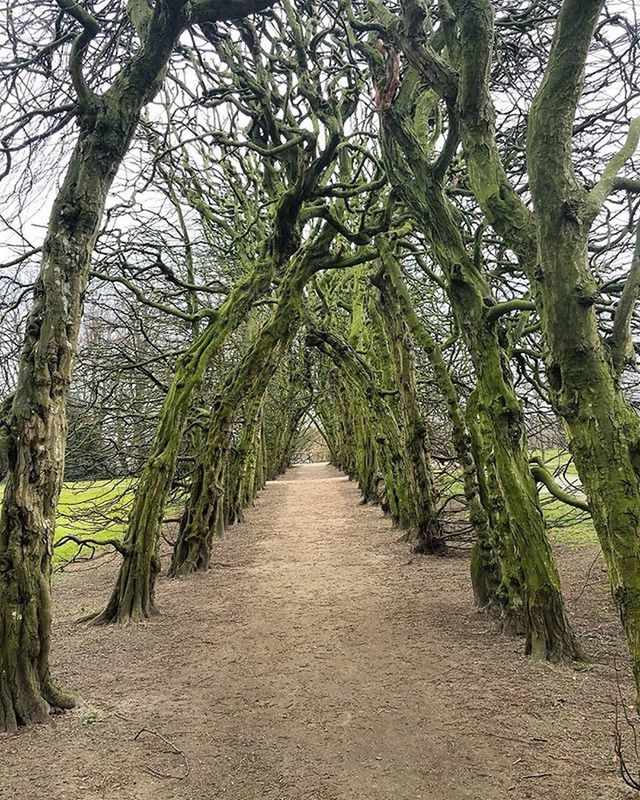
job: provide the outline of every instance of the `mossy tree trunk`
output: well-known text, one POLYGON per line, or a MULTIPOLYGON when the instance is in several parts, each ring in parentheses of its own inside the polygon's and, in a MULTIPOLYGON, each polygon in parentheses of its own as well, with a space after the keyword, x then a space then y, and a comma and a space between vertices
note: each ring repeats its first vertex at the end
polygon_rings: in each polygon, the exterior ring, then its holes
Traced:
POLYGON ((259 447, 256 452, 255 476, 253 494, 254 496, 265 487, 267 479, 266 472, 267 456, 266 445, 265 416, 263 412, 261 419, 261 425, 258 440, 259 447))
MULTIPOLYGON (((498 337, 500 310, 492 296, 477 253, 470 255, 463 240, 457 212, 445 195, 442 184, 443 170, 455 149, 456 138, 444 149, 444 155, 431 164, 429 134, 424 122, 428 117, 424 103, 416 107, 416 93, 421 91, 415 74, 409 72, 392 108, 381 109, 384 160, 394 188, 410 209, 431 247, 431 255, 443 270, 450 303, 474 366, 477 384, 475 389, 481 445, 476 451, 486 484, 490 488, 488 513, 496 536, 494 550, 500 566, 501 580, 496 592, 496 607, 500 608, 507 629, 523 629, 526 636, 526 652, 536 658, 555 660, 573 660, 580 655, 580 648, 567 620, 555 559, 547 538, 535 483, 529 468, 522 408, 513 388, 508 362, 498 337)), ((433 94, 426 101, 437 104, 437 97, 433 94)))
POLYGON ((613 593, 627 637, 636 684, 640 699, 640 418, 624 399, 617 376, 624 363, 630 313, 638 293, 633 286, 626 319, 621 316, 615 321, 621 336, 607 343, 600 335, 595 309, 597 287, 588 261, 589 229, 611 191, 616 173, 636 149, 640 132, 640 122, 634 121, 626 145, 612 159, 601 179, 590 192, 578 184, 573 168, 571 142, 573 123, 584 80, 584 65, 603 2, 599 0, 565 0, 558 18, 551 54, 542 84, 534 100, 528 126, 527 161, 533 199, 538 249, 537 283, 541 318, 548 346, 548 377, 557 410, 565 423, 571 452, 589 501, 589 506, 607 564, 613 593))
POLYGON ((265 401, 264 392, 261 396, 245 404, 242 428, 237 441, 233 446, 228 462, 226 485, 225 520, 225 525, 232 525, 243 521, 243 510, 251 504, 255 495, 255 470, 257 458, 257 453, 261 445, 259 438, 265 401))
POLYGON ((74 701, 53 684, 49 672, 51 609, 49 585, 56 507, 63 475, 66 434, 66 407, 92 253, 102 220, 105 201, 118 168, 127 151, 144 105, 154 96, 160 85, 165 66, 185 22, 182 2, 159 2, 152 13, 140 51, 122 68, 107 91, 98 97, 85 85, 82 75, 82 58, 93 37, 100 31, 97 21, 81 10, 73 15, 83 26, 71 53, 71 71, 78 98, 79 137, 63 183, 54 202, 43 247, 43 255, 21 352, 18 381, 4 433, 7 442, 8 470, 0 521, 0 730, 14 730, 17 726, 45 720, 51 708, 69 708, 74 701))
POLYGON ((213 403, 202 448, 198 454, 189 497, 182 517, 168 576, 173 577, 209 569, 213 541, 223 535, 227 516, 225 501, 227 494, 227 479, 232 478, 228 468, 228 459, 233 426, 238 409, 245 397, 249 409, 261 400, 270 379, 277 366, 278 341, 274 342, 273 350, 269 353, 270 343, 266 344, 266 337, 261 331, 257 341, 224 383, 220 393, 213 403))
POLYGON ((368 476, 369 455, 364 463, 360 463, 365 447, 369 454, 374 451, 371 427, 360 422, 358 402, 353 400, 340 369, 333 364, 325 382, 327 388, 316 400, 316 406, 324 427, 331 456, 331 463, 346 474, 350 479, 358 482, 364 499, 368 494, 367 488, 370 480, 374 483, 375 477, 368 476))
POLYGON ((303 417, 309 409, 310 401, 307 376, 303 375, 305 367, 304 359, 295 358, 291 354, 287 369, 278 387, 278 399, 272 398, 268 418, 268 437, 267 441, 268 465, 267 477, 271 480, 284 473, 290 466, 294 456, 300 427, 303 417))
POLYGON ((471 564, 471 577, 475 600, 478 607, 502 615, 501 609, 496 608, 500 581, 500 571, 494 548, 494 535, 486 508, 491 506, 485 491, 485 501, 483 502, 471 437, 456 388, 439 346, 416 313, 402 276, 400 263, 382 238, 379 245, 382 263, 395 290, 402 315, 415 340, 425 353, 430 363, 438 390, 444 399, 451 428, 452 441, 462 474, 463 491, 468 508, 469 520, 475 535, 471 564))
POLYGON ((376 450, 376 458, 383 476, 385 487, 385 496, 391 517, 399 527, 410 530, 416 517, 415 502, 412 492, 412 481, 407 481, 407 475, 411 468, 405 453, 403 437, 395 413, 381 394, 371 367, 348 343, 329 331, 316 328, 308 332, 307 343, 329 356, 342 372, 348 385, 357 393, 362 413, 366 414, 367 424, 372 433, 376 450))
MULTIPOLYGON (((531 213, 510 183, 498 149, 495 128, 496 115, 490 93, 494 16, 491 0, 477 0, 472 4, 458 0, 453 4, 459 22, 461 60, 458 79, 452 69, 448 71, 449 107, 453 99, 473 191, 488 221, 518 257, 531 282, 548 349, 547 363, 549 383, 557 411, 564 422, 569 442, 607 564, 612 590, 626 632, 636 683, 640 695, 640 426, 637 415, 624 399, 618 380, 629 340, 629 314, 637 296, 637 279, 630 273, 614 323, 618 334, 609 343, 600 336, 595 308, 596 284, 588 262, 589 228, 614 187, 616 175, 636 149, 640 125, 634 121, 624 147, 612 157, 601 178, 589 192, 576 179, 572 161, 573 124, 584 81, 585 62, 603 4, 602 0, 564 0, 559 13, 549 61, 530 113, 527 134, 527 163, 535 211, 531 213)), ((418 60, 427 55, 410 36, 406 42, 418 60)), ((447 93, 441 85, 437 91, 444 97, 447 93)))
POLYGON ((164 399, 150 454, 139 477, 123 543, 124 557, 111 596, 105 608, 90 618, 96 624, 145 620, 155 612, 153 587, 160 565, 158 548, 162 523, 174 478, 177 461, 193 396, 200 386, 207 367, 233 330, 244 320, 258 297, 269 288, 274 269, 272 262, 268 260, 261 263, 236 285, 207 326, 185 353, 177 361, 171 385, 164 399))
POLYGON ((376 440, 376 430, 358 392, 351 386, 346 384, 342 376, 336 377, 339 383, 339 394, 332 401, 332 412, 340 417, 334 433, 329 435, 338 436, 338 444, 333 446, 340 454, 334 464, 357 483, 362 496, 362 503, 381 504, 386 514, 390 509, 384 491, 383 468, 380 462, 379 449, 376 440))
MULTIPOLYGON (((419 515, 413 472, 414 466, 406 446, 406 430, 399 390, 396 383, 396 372, 394 361, 393 344, 389 338, 378 307, 377 299, 369 290, 367 308, 367 335, 362 344, 362 351, 370 369, 378 394, 382 397, 393 419, 388 432, 384 433, 388 423, 383 422, 382 427, 376 430, 375 442, 377 447, 379 464, 383 464, 383 453, 386 464, 392 466, 391 483, 385 473, 383 508, 389 511, 399 526, 407 531, 406 537, 407 541, 416 537, 416 522, 419 515), (397 440, 392 436, 397 431, 397 440)), ((364 423, 369 426, 369 409, 363 403, 361 394, 358 398, 359 411, 364 423)))
MULTIPOLYGON (((342 386, 347 406, 343 412, 347 417, 352 434, 344 437, 345 443, 352 446, 353 452, 350 478, 357 482, 362 495, 362 503, 378 503, 382 498, 383 510, 388 511, 388 506, 380 495, 380 469, 379 460, 376 452, 375 437, 372 433, 370 421, 367 417, 366 410, 362 403, 361 395, 354 387, 347 384, 342 386)), ((370 336, 366 323, 366 307, 368 296, 368 280, 364 268, 354 270, 350 280, 350 306, 351 318, 348 333, 349 344, 357 352, 365 352, 369 347, 368 340, 370 336)))
POLYGON ((299 325, 303 289, 317 267, 318 252, 312 247, 304 248, 292 259, 282 283, 276 309, 238 365, 227 378, 211 409, 205 440, 197 459, 194 479, 176 543, 169 572, 171 577, 208 569, 212 538, 216 534, 215 521, 223 517, 224 485, 223 481, 225 458, 237 409, 246 397, 255 399, 263 394, 278 365, 280 353, 291 341, 299 325))
POLYGON ((375 444, 371 436, 370 426, 365 418, 360 403, 352 401, 352 410, 355 440, 354 444, 355 450, 355 474, 362 496, 362 502, 366 504, 379 502, 378 471, 378 463, 376 455, 375 444))
POLYGON ((265 486, 266 478, 262 464, 262 458, 264 442, 263 432, 265 409, 262 403, 257 423, 254 430, 254 438, 247 457, 240 487, 241 507, 245 509, 254 504, 256 496, 265 486))
POLYGON ((415 533, 415 550, 422 553, 443 554, 447 550, 442 522, 438 514, 438 495, 430 457, 430 450, 426 427, 419 404, 415 374, 415 369, 409 331, 397 292, 383 266, 370 277, 379 292, 379 301, 377 305, 389 344, 390 354, 403 422, 402 429, 405 451, 410 467, 407 477, 411 484, 410 491, 414 501, 415 513, 411 526, 415 533))
MULTIPOLYGON (((364 503, 377 503, 381 500, 380 493, 381 466, 377 454, 375 428, 362 401, 361 394, 346 378, 332 359, 326 363, 321 361, 321 368, 325 371, 320 380, 324 388, 315 400, 315 405, 322 423, 331 458, 331 463, 347 475, 349 479, 357 483, 364 503)), ((365 351, 368 332, 365 323, 365 318, 363 285, 367 282, 363 268, 358 268, 341 283, 349 291, 349 308, 351 317, 348 333, 348 342, 354 350, 361 352, 365 351)), ((332 319, 336 309, 331 306, 329 298, 325 297, 325 316, 332 319)))
MULTIPOLYGON (((168 430, 170 438, 166 444, 159 439, 157 443, 161 461, 166 460, 166 467, 157 472, 153 459, 148 466, 149 497, 143 496, 136 500, 134 515, 130 520, 124 547, 125 555, 113 592, 106 608, 92 617, 96 623, 126 622, 147 617, 154 612, 154 587, 159 565, 158 550, 161 515, 175 467, 175 452, 176 437, 168 430)), ((272 232, 265 244, 266 259, 270 265, 269 275, 278 274, 287 264, 309 253, 313 248, 301 246, 302 234, 299 216, 305 202, 312 197, 327 168, 331 166, 340 142, 341 122, 340 113, 352 113, 351 103, 342 103, 332 110, 325 120, 330 133, 324 146, 313 159, 307 158, 309 151, 305 151, 308 141, 283 151, 283 158, 286 166, 281 175, 291 183, 288 187, 268 181, 278 200, 274 203, 272 232)), ((206 6, 208 15, 235 14, 235 19, 246 2, 251 6, 251 0, 235 0, 231 3, 213 7, 204 1, 198 10, 201 17, 206 6)), ((172 386, 187 406, 191 392, 183 392, 182 382, 172 386)), ((238 298, 229 298, 231 302, 229 309, 230 315, 237 320, 234 303, 238 298)), ((255 6, 262 8, 267 7, 272 0, 255 0, 255 6)), ((276 150, 280 140, 281 131, 274 130, 276 150)), ((171 413, 171 401, 167 399, 165 420, 171 413)), ((179 427, 180 435, 185 424, 181 419, 179 427)), ((311 261, 319 253, 311 252, 311 261)))

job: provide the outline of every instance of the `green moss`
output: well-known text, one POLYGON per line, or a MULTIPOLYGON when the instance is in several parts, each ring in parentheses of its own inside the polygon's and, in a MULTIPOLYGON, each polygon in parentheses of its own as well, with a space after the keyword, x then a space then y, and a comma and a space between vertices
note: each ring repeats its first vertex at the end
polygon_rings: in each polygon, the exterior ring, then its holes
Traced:
POLYGON ((578 477, 577 469, 573 460, 567 451, 554 448, 539 450, 533 450, 532 455, 542 458, 545 463, 546 468, 553 474, 565 474, 570 477, 578 477))
MULTIPOLYGON (((543 486, 539 486, 541 505, 550 540, 554 544, 563 544, 568 543, 580 545, 599 543, 596 532, 589 516, 551 497, 547 489, 543 486)), ((558 476, 564 476, 578 486, 577 468, 567 450, 552 449, 534 450, 533 455, 542 458, 548 471, 558 480, 558 476)))

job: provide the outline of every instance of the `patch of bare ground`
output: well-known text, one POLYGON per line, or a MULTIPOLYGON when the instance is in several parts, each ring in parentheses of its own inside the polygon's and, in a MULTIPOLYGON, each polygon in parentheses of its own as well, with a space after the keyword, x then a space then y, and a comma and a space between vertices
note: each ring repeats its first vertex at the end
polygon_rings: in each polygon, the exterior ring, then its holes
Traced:
POLYGON ((623 643, 608 597, 604 572, 593 547, 564 546, 558 550, 572 618, 594 661, 584 670, 530 663, 522 654, 522 642, 496 634, 487 618, 473 610, 466 558, 413 557, 379 509, 358 505, 358 490, 329 466, 298 466, 265 490, 243 525, 231 530, 217 548, 215 569, 205 575, 158 583, 158 602, 163 614, 145 626, 94 628, 73 624, 82 613, 105 602, 116 564, 87 565, 57 577, 53 670, 80 696, 77 709, 42 726, 0 739, 0 797, 21 800, 206 800, 213 797, 234 800, 497 800, 501 798, 548 800, 619 800, 629 796, 618 778, 612 750, 613 701, 617 692, 614 657, 621 662, 623 690, 631 697, 623 643))

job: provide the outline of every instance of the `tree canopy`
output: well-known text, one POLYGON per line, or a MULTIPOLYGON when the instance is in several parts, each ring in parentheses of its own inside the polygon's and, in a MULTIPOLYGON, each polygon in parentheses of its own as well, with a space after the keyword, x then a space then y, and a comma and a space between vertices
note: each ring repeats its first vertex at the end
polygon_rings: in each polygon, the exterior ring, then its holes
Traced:
POLYGON ((475 601, 507 635, 519 635, 531 658, 573 663, 589 656, 568 620, 549 530, 553 525, 594 525, 625 634, 636 685, 640 688, 640 428, 636 358, 640 343, 636 303, 640 286, 638 58, 640 31, 633 9, 618 0, 541 0, 515 5, 504 0, 328 0, 178 0, 91 2, 11 0, 2 15, 0 156, 3 187, 0 348, 0 469, 4 478, 0 532, 0 731, 34 723, 75 702, 50 676, 51 573, 55 550, 73 543, 72 559, 110 547, 121 563, 111 596, 84 621, 99 624, 136 622, 158 613, 154 591, 163 540, 170 542, 169 577, 210 569, 217 540, 309 441, 322 441, 332 463, 357 483, 365 503, 380 504, 415 552, 437 557, 468 550, 475 601), (117 494, 80 511, 82 532, 56 536, 56 508, 63 480, 116 480, 117 494), (120 526, 114 535, 97 534, 107 520, 120 526))

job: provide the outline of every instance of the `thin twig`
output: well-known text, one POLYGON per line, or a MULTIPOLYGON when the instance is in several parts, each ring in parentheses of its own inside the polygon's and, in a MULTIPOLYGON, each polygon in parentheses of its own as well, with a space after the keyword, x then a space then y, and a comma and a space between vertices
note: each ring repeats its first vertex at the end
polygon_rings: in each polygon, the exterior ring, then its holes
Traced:
POLYGON ((190 764, 186 754, 163 736, 152 729, 146 728, 142 728, 133 738, 135 742, 143 733, 148 733, 158 738, 168 746, 172 748, 173 751, 181 756, 184 762, 184 769, 183 774, 179 775, 167 774, 158 771, 151 767, 144 767, 145 771, 154 776, 160 778, 183 780, 190 774, 190 764))
POLYGON ((520 780, 531 779, 538 779, 547 777, 551 777, 554 773, 546 772, 542 772, 540 773, 534 773, 520 776, 519 778, 520 780))

